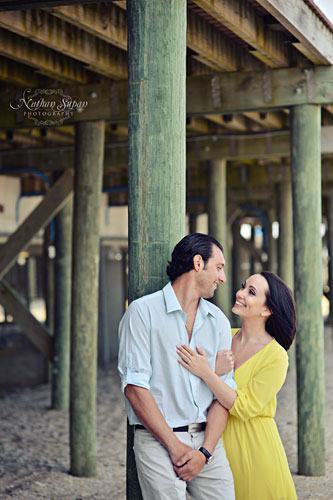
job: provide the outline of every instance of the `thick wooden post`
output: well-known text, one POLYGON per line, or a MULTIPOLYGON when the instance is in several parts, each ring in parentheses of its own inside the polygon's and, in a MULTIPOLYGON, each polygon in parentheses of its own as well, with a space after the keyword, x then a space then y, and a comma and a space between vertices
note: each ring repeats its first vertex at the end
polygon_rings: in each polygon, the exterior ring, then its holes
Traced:
POLYGON ((287 178, 286 180, 281 181, 278 187, 278 209, 279 227, 278 250, 279 263, 278 267, 280 276, 293 291, 294 284, 293 237, 293 221, 292 198, 292 186, 291 179, 287 178))
POLYGON ((328 232, 327 236, 328 240, 328 250, 329 254, 328 267, 328 273, 329 295, 329 301, 330 305, 329 314, 329 321, 330 325, 333 325, 333 191, 327 196, 326 203, 327 214, 328 232))
POLYGON ((208 207, 208 231, 209 235, 217 239, 223 246, 223 251, 226 263, 226 270, 227 282, 218 286, 213 299, 214 303, 220 307, 228 317, 230 314, 230 281, 229 263, 228 240, 227 213, 227 188, 226 173, 227 165, 224 159, 210 161, 209 170, 209 184, 208 207))
MULTIPOLYGON (((288 174, 284 180, 278 185, 278 201, 279 223, 278 254, 278 259, 279 263, 278 268, 279 275, 293 291, 294 287, 294 273, 293 228, 292 192, 292 185, 289 166, 285 165, 284 168, 288 169, 288 174)), ((289 360, 289 369, 293 369, 295 367, 296 357, 295 353, 296 339, 288 352, 289 360)))
POLYGON ((250 266, 250 271, 249 275, 251 275, 255 274, 256 271, 255 266, 256 263, 254 254, 255 246, 255 227, 254 222, 251 226, 251 235, 250 244, 251 242, 250 249, 251 249, 249 258, 250 266))
POLYGON ((43 253, 44 280, 44 291, 46 311, 46 324, 53 336, 54 328, 54 260, 50 254, 51 240, 51 228, 49 224, 44 230, 43 253))
POLYGON ((267 269, 276 273, 278 265, 278 259, 277 240, 273 236, 273 223, 276 219, 276 214, 274 208, 270 208, 267 212, 268 218, 268 254, 267 269))
POLYGON ((193 234, 197 232, 197 215, 194 215, 190 214, 189 217, 189 234, 193 234))
MULTIPOLYGON (((235 299, 235 295, 237 291, 240 287, 243 279, 242 268, 241 269, 242 261, 241 255, 242 253, 242 238, 240 232, 240 226, 239 221, 235 221, 232 225, 232 287, 231 302, 231 306, 233 306, 235 299)), ((231 327, 238 327, 241 325, 241 321, 238 315, 232 314, 231 327)))
MULTIPOLYGON (((185 110, 186 0, 165 0, 161 2, 148 2, 144 0, 127 0, 128 35, 129 81, 128 115, 129 119, 129 301, 160 288, 167 282, 166 268, 172 249, 179 239, 185 235, 185 110)), ((137 479, 132 447, 132 429, 128 430, 127 481, 127 498, 131 500, 141 499, 141 494, 137 479)))
POLYGON ((72 236, 72 208, 73 202, 71 198, 55 218, 55 227, 56 231, 55 238, 56 253, 55 262, 55 307, 54 330, 53 372, 52 383, 52 407, 55 409, 67 409, 69 405, 70 375, 70 328, 71 306, 71 290, 72 236))
POLYGON ((96 401, 97 357, 98 303, 99 243, 99 218, 102 184, 104 145, 104 121, 79 123, 76 128, 75 170, 73 233, 72 296, 71 333, 71 379, 70 402, 70 426, 71 470, 72 474, 78 476, 93 476, 96 472, 96 401))
MULTIPOLYGON (((43 252, 44 284, 44 293, 46 313, 46 325, 53 337, 54 334, 54 299, 55 301, 54 292, 54 259, 52 253, 53 249, 51 239, 51 225, 49 224, 44 230, 43 252)), ((47 359, 45 362, 45 381, 49 383, 52 379, 52 364, 47 359)))
POLYGON ((321 166, 320 143, 320 107, 315 105, 300 105, 291 109, 291 143, 294 237, 294 283, 298 320, 296 352, 297 364, 298 428, 298 465, 299 473, 305 475, 325 475, 325 429, 324 406, 324 367, 323 344, 323 319, 321 311, 322 285, 322 246, 320 230, 321 220, 321 166))

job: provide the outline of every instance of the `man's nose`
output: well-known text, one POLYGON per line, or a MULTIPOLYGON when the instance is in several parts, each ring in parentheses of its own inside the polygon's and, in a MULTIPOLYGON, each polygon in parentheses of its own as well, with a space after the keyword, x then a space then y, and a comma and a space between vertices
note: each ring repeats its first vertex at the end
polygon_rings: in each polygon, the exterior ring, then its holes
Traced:
POLYGON ((219 277, 219 281, 223 283, 225 283, 227 280, 226 275, 224 270, 222 270, 219 277))

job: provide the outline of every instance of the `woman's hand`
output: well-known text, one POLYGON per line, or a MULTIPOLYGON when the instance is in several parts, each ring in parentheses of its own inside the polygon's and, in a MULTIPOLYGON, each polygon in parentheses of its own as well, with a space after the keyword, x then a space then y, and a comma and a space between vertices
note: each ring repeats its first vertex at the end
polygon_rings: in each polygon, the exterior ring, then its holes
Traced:
POLYGON ((209 365, 207 357, 205 355, 203 350, 197 347, 197 353, 188 346, 184 344, 181 346, 177 346, 177 353, 179 356, 178 362, 184 367, 192 373, 203 379, 204 379, 207 374, 212 371, 209 365))
POLYGON ((234 356, 231 350, 220 350, 222 351, 218 351, 216 358, 215 371, 215 373, 219 376, 225 375, 227 373, 234 369, 234 356))

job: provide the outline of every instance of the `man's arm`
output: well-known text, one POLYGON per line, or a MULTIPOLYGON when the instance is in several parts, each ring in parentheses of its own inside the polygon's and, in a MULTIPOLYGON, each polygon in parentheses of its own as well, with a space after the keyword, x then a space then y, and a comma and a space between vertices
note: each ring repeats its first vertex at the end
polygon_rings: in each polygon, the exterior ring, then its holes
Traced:
MULTIPOLYGON (((226 426, 228 418, 228 411, 215 400, 210 407, 207 417, 207 422, 203 447, 207 449, 213 455, 216 446, 226 426)), ((186 481, 189 481, 199 474, 206 462, 205 456, 199 450, 191 450, 182 457, 176 464, 175 470, 180 478, 186 481)))
POLYGON ((135 413, 142 424, 168 451, 172 462, 174 464, 192 448, 182 443, 167 424, 156 403, 152 395, 148 389, 133 385, 127 385, 125 389, 125 395, 129 401, 135 413))

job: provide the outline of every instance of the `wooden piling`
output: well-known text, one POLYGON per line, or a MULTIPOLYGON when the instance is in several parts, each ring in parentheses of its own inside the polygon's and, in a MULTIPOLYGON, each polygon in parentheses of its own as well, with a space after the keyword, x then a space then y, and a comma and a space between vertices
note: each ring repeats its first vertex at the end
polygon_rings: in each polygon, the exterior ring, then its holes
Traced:
POLYGON ((294 238, 294 284, 298 318, 296 353, 297 366, 298 430, 298 469, 300 474, 313 476, 325 474, 325 428, 324 405, 324 366, 323 343, 323 319, 321 309, 321 302, 323 290, 322 281, 322 241, 320 232, 321 218, 321 166, 320 143, 320 107, 315 105, 302 105, 291 108, 291 146, 294 238))
POLYGON ((84 477, 94 476, 96 472, 96 401, 97 355, 98 304, 99 242, 99 216, 101 199, 104 147, 104 121, 82 122, 76 126, 74 199, 72 273, 71 354, 70 426, 71 468, 72 475, 84 477))
MULTIPOLYGON (((159 289, 167 282, 166 268, 172 249, 179 239, 185 235, 185 94, 186 58, 186 0, 166 0, 162 2, 148 2, 144 0, 127 0, 129 80, 128 112, 129 120, 129 301, 159 289)), ((128 430, 127 478, 127 499, 136 500, 141 498, 141 492, 138 484, 132 447, 132 428, 128 430)))
POLYGON ((70 329, 71 307, 71 275, 72 271, 71 267, 72 259, 72 225, 73 201, 71 198, 55 218, 55 245, 56 249, 55 264, 55 307, 54 330, 54 341, 52 383, 52 407, 55 409, 67 409, 69 405, 70 375, 70 329))
POLYGON ((229 260, 228 241, 227 212, 227 184, 226 173, 227 165, 224 159, 210 161, 209 170, 209 183, 208 206, 208 231, 209 235, 217 239, 223 246, 223 252, 226 264, 225 271, 227 279, 226 283, 218 286, 213 299, 214 303, 222 309, 229 318, 230 314, 230 292, 231 294, 230 279, 231 274, 229 271, 230 264, 229 260))

